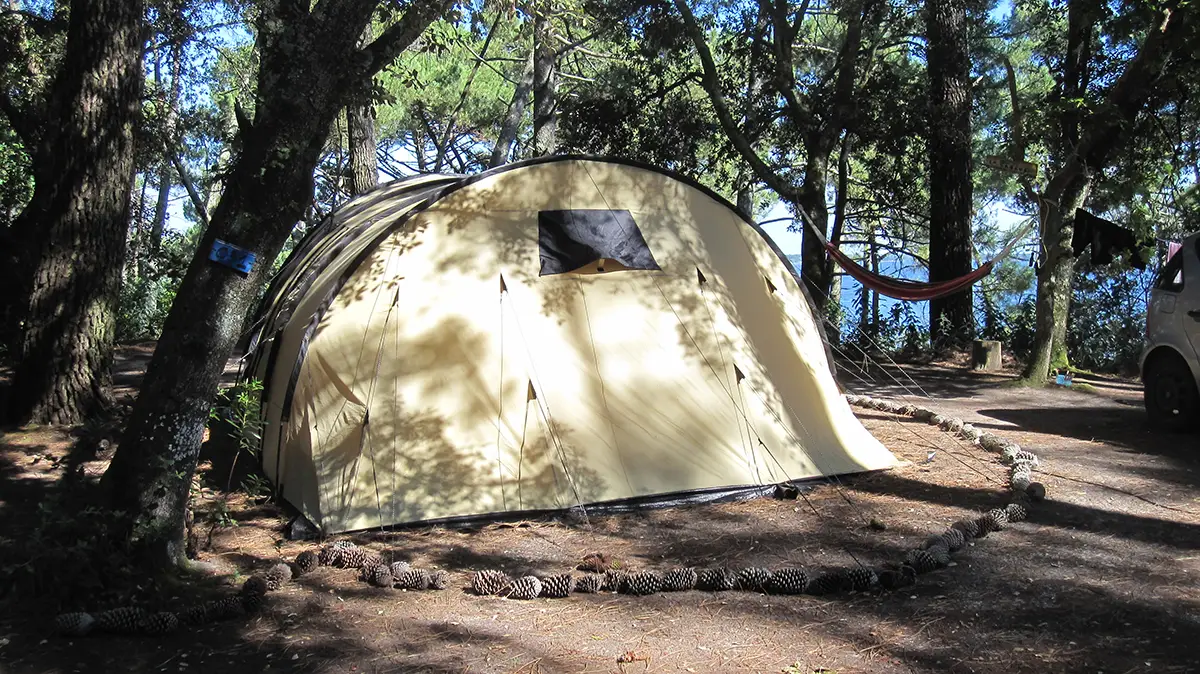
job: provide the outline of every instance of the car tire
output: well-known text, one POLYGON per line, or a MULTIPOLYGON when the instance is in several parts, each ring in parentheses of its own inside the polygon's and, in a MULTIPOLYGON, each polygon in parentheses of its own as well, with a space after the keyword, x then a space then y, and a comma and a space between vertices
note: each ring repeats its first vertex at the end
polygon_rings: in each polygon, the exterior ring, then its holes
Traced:
POLYGON ((1147 363, 1143 376, 1144 388, 1144 403, 1152 428, 1178 432, 1184 432, 1196 428, 1200 415, 1200 392, 1186 362, 1173 352, 1153 356, 1147 363))

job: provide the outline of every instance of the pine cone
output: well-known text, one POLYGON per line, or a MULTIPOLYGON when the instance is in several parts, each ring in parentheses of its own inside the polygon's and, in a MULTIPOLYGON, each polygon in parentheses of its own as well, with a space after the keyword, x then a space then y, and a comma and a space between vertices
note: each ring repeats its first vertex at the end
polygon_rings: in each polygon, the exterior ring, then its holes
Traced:
POLYGON ((893 590, 909 586, 914 584, 917 575, 915 569, 911 566, 907 565, 903 565, 896 569, 885 569, 878 574, 879 578, 879 585, 886 590, 893 590))
POLYGON ((373 567, 363 567, 360 575, 360 579, 375 587, 387 588, 391 588, 393 584, 393 575, 389 566, 381 564, 373 567))
POLYGON ((563 598, 568 596, 574 587, 574 579, 571 573, 561 574, 562 575, 549 576, 540 578, 541 586, 540 596, 547 598, 563 598))
POLYGON ((941 534, 940 539, 946 548, 950 551, 957 551, 966 545, 966 539, 962 531, 953 528, 949 528, 941 534))
POLYGON ((55 628, 58 633, 65 636, 86 636, 93 628, 96 624, 96 621, 91 614, 84 612, 72 612, 58 615, 55 620, 55 628))
POLYGON ((145 617, 139 624, 138 631, 143 634, 152 635, 159 635, 171 633, 177 631, 180 626, 180 621, 174 613, 170 612, 159 612, 145 617))
POLYGON ((831 569, 820 574, 809 582, 806 592, 813 595, 825 595, 851 591, 855 585, 847 569, 831 569))
POLYGON ((262 607, 265 602, 265 595, 243 595, 241 598, 241 607, 244 612, 248 614, 253 614, 258 612, 262 607))
POLYGON ((149 615, 144 609, 133 607, 123 607, 102 612, 94 616, 96 621, 95 628, 102 632, 117 634, 132 634, 137 632, 140 625, 149 615))
POLYGON ((848 569, 848 577, 853 591, 866 591, 872 589, 878 582, 877 574, 873 570, 859 566, 861 567, 848 569))
POLYGON ((498 594, 512 582, 511 578, 502 571, 492 570, 484 570, 476 572, 472 581, 472 591, 478 595, 494 595, 498 594))
POLYGON ((270 590, 270 581, 263 577, 258 575, 254 575, 247 579, 243 584, 241 591, 242 596, 253 594, 264 595, 270 590))
POLYGON ((205 624, 208 620, 208 605, 210 601, 190 606, 178 614, 178 616, 182 624, 190 626, 196 626, 205 624))
POLYGON ((1009 522, 1019 522, 1025 520, 1028 515, 1028 511, 1024 506, 1017 502, 1011 502, 1004 508, 1009 522))
POLYGON ((298 570, 302 573, 309 573, 317 567, 319 562, 318 554, 312 550, 305 550, 295 557, 295 564, 298 570))
POLYGON ((1023 463, 1035 468, 1039 465, 1039 458, 1033 453, 1026 450, 1019 449, 1014 453, 1013 460, 1014 463, 1023 463))
POLYGON ((699 590, 710 591, 723 591, 732 590, 737 588, 737 575, 730 571, 724 568, 717 568, 713 569, 705 569, 698 572, 696 588, 699 590))
POLYGON ((614 569, 609 569, 605 574, 603 589, 612 592, 623 592, 629 576, 626 572, 614 569))
POLYGON ((990 533, 997 530, 995 527, 995 523, 986 513, 974 519, 978 529, 977 538, 984 538, 990 533))
POLYGON ((400 561, 395 561, 390 566, 390 570, 393 577, 398 577, 409 570, 410 570, 411 566, 408 562, 400 561))
POLYGON ((977 523, 971 519, 964 519, 951 524, 951 528, 957 530, 963 534, 964 541, 968 542, 973 539, 979 537, 979 528, 977 523))
POLYGON ((321 566, 330 566, 339 567, 343 549, 332 546, 323 547, 318 555, 318 564, 321 566))
POLYGON ((333 543, 332 546, 334 549, 345 550, 353 549, 357 548, 356 544, 348 540, 341 540, 333 543))
POLYGON ((387 565, 382 556, 378 554, 368 553, 360 566, 360 567, 373 567, 381 565, 387 565))
POLYGON ((583 557, 581 561, 577 566, 577 570, 586 571, 596 573, 603 573, 610 569, 610 564, 606 556, 602 553, 589 553, 583 557))
POLYGON ((289 565, 282 563, 278 563, 266 572, 265 576, 268 590, 271 591, 276 591, 282 588, 288 582, 292 579, 292 571, 289 565))
POLYGON ((445 590, 449 585, 450 577, 448 572, 444 570, 436 570, 430 573, 429 589, 438 590, 445 590))
POLYGON ((692 568, 679 568, 671 570, 663 576, 662 591, 667 592, 685 591, 694 589, 697 582, 697 572, 692 568))
POLYGON ((918 549, 909 551, 906 555, 904 563, 913 568, 916 573, 921 574, 931 572, 944 565, 940 563, 942 560, 938 552, 944 552, 946 549, 939 547, 928 549, 918 549))
POLYGON ((800 568, 788 567, 773 571, 766 591, 771 594, 793 595, 805 593, 808 583, 808 577, 806 571, 800 568))
POLYGON ((604 576, 596 574, 587 574, 576 579, 574 590, 580 593, 599 593, 603 587, 604 581, 604 576))
POLYGON ((536 598, 540 593, 542 588, 540 580, 534 576, 525 576, 509 584, 500 594, 511 599, 530 600, 536 598))
POLYGON ((984 517, 989 519, 991 530, 998 531, 1003 530, 1008 523, 1008 518, 1006 510, 1002 508, 994 508, 986 513, 984 517))
POLYGON ((662 586, 662 578, 658 573, 651 571, 646 571, 630 574, 623 588, 624 593, 641 596, 654 594, 660 591, 662 586))
MULTIPOLYGON (((207 602, 203 607, 206 621, 219 621, 239 617, 246 613, 244 602, 242 597, 238 596, 233 596, 207 602)), ((246 595, 249 597, 261 599, 262 595, 246 595)))
POLYGON ((340 568, 361 568, 368 560, 368 553, 357 547, 343 549, 336 565, 340 568))
POLYGON ((1043 501, 1046 497, 1046 490, 1044 484, 1037 482, 1032 482, 1026 490, 1026 492, 1034 502, 1038 502, 1043 501))
POLYGON ((419 568, 411 568, 394 580, 396 589, 415 590, 425 590, 429 588, 431 581, 430 575, 426 570, 419 568))
POLYGON ((768 569, 756 567, 745 568, 738 572, 737 577, 737 588, 745 591, 764 592, 771 579, 771 573, 768 569))

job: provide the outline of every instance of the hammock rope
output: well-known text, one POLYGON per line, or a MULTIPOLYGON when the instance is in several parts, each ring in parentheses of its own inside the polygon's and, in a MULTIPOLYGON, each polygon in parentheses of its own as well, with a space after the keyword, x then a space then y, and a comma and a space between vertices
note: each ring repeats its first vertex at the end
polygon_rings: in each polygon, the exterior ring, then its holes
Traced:
POLYGON ((905 301, 923 301, 943 298, 965 290, 989 274, 997 264, 1009 255, 1017 243, 1021 241, 1036 223, 1036 219, 1030 219, 993 258, 969 273, 952 279, 933 282, 914 281, 883 276, 869 270, 856 262, 827 240, 823 232, 815 226, 803 210, 798 210, 802 218, 830 256, 847 274, 855 279, 865 287, 882 295, 905 301))

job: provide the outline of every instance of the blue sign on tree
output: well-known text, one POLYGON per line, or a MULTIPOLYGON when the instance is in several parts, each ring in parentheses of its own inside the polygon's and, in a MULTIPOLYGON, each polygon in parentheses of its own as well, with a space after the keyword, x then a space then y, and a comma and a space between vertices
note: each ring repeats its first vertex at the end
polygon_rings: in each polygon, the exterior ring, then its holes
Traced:
POLYGON ((218 239, 214 242, 208 259, 241 272, 246 275, 252 270, 256 257, 252 252, 218 239))

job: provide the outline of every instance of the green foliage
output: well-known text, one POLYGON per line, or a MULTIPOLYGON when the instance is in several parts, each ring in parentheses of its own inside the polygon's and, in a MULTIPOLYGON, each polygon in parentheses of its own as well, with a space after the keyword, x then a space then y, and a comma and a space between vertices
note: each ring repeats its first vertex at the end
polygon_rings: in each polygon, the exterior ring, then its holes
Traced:
POLYGON ((238 445, 239 452, 247 452, 257 459, 261 449, 262 433, 265 422, 261 408, 261 399, 263 387, 262 381, 252 378, 241 382, 235 386, 220 392, 215 405, 210 413, 210 419, 223 421, 228 424, 238 445))
POLYGON ((1147 299, 1152 279, 1151 274, 1122 269, 1115 273, 1111 270, 1093 267, 1090 263, 1077 263, 1071 311, 1069 318, 1067 343, 1072 365, 1092 371, 1133 375, 1138 372, 1145 331, 1147 299))

